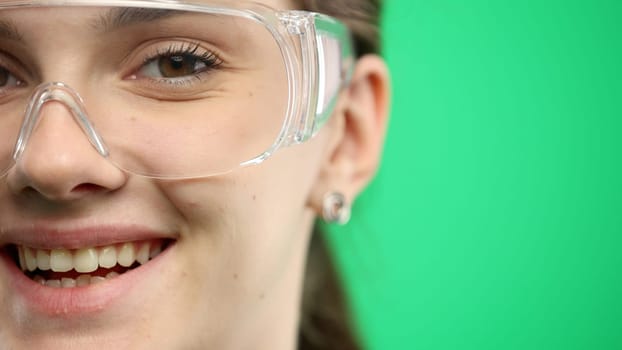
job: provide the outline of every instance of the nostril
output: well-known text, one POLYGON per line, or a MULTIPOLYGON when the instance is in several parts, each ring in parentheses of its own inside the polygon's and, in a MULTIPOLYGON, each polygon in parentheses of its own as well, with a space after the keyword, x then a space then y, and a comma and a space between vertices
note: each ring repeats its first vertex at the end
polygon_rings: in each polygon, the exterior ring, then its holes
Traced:
POLYGON ((76 149, 75 155, 68 152, 61 152, 64 154, 44 154, 46 150, 36 153, 39 149, 30 149, 7 174, 6 178, 9 188, 14 194, 31 198, 40 198, 55 201, 73 201, 89 195, 115 190, 123 186, 128 178, 124 172, 102 157, 89 147, 83 155, 81 149, 76 149))
POLYGON ((94 148, 91 138, 94 133, 90 124, 85 124, 86 115, 77 115, 70 98, 67 102, 54 100, 45 103, 39 111, 33 111, 31 115, 34 125, 28 134, 28 139, 7 175, 8 188, 15 194, 29 194, 28 198, 41 198, 51 201, 74 201, 88 195, 117 189, 124 185, 127 177, 124 172, 109 161, 99 150, 94 148))
POLYGON ((71 190, 71 192, 76 193, 90 193, 97 192, 105 189, 103 188, 105 187, 96 184, 90 183, 84 183, 76 186, 71 190))
POLYGON ((29 186, 23 188, 22 192, 24 196, 29 197, 37 196, 39 193, 39 191, 33 187, 29 186))
POLYGON ((21 195, 25 198, 46 198, 55 201, 62 201, 79 199, 86 195, 94 194, 98 192, 106 191, 106 187, 91 183, 83 183, 73 187, 69 192, 60 191, 56 188, 52 188, 28 186, 24 187, 21 191, 21 195))

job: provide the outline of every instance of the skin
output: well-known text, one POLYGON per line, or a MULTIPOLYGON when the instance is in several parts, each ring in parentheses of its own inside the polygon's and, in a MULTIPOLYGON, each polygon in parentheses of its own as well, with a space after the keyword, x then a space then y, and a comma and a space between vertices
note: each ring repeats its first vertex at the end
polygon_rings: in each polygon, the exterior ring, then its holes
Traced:
MULTIPOLYGON (((66 229, 109 224, 140 224, 178 237, 166 264, 155 279, 144 281, 116 304, 94 316, 78 320, 59 317, 39 317, 14 306, 18 297, 9 293, 7 272, 0 267, 0 344, 9 349, 97 349, 101 348, 130 349, 295 349, 300 298, 307 246, 316 216, 321 214, 323 196, 329 191, 341 191, 351 202, 374 175, 379 161, 388 113, 388 74, 384 63, 378 56, 368 55, 358 61, 351 84, 341 92, 337 106, 330 120, 315 138, 303 144, 281 149, 269 160, 257 166, 241 168, 225 175, 193 180, 162 181, 133 175, 120 170, 98 154, 62 106, 55 104, 46 107, 37 137, 27 145, 27 155, 0 180, 0 242, 5 228, 36 222, 66 229)), ((96 82, 80 81, 78 76, 48 62, 41 74, 43 81, 71 80, 87 92, 96 82)), ((261 1, 271 7, 284 8, 288 4, 280 1, 261 1)), ((62 45, 60 36, 55 36, 52 45, 62 45)), ((76 57, 69 49, 60 54, 76 57)), ((64 58, 56 55, 53 62, 64 58)))

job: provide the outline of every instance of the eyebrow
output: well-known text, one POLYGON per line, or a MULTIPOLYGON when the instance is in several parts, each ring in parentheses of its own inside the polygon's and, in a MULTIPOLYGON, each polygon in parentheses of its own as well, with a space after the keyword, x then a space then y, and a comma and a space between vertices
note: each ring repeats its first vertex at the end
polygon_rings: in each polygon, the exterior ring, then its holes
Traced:
MULTIPOLYGON (((127 26, 140 23, 149 22, 171 17, 179 14, 179 11, 164 9, 134 8, 116 8, 109 10, 105 13, 99 16, 92 24, 95 29, 103 32, 107 32, 127 26)), ((11 20, 0 19, 0 39, 23 42, 23 36, 11 20)))
POLYGON ((111 9, 97 18, 93 24, 93 25, 98 31, 109 32, 124 27, 140 23, 149 22, 171 17, 179 14, 179 11, 164 9, 134 8, 114 8, 116 9, 111 9))
POLYGON ((0 20, 0 38, 6 40, 10 40, 19 42, 23 42, 23 37, 16 27, 13 22, 6 20, 0 20))

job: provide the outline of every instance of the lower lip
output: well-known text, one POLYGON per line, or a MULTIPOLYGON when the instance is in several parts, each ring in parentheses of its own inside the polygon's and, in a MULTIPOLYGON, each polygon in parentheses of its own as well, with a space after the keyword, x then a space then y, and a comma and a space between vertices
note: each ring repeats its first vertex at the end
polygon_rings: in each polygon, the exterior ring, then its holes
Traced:
POLYGON ((27 277, 16 265, 8 255, 4 253, 0 254, 0 262, 7 270, 12 287, 25 306, 29 311, 51 317, 71 318, 94 315, 112 306, 119 300, 126 295, 135 287, 139 285, 151 276, 156 276, 158 272, 162 270, 166 260, 170 257, 174 244, 171 244, 155 258, 147 263, 113 278, 94 285, 70 288, 56 288, 44 286, 27 277))

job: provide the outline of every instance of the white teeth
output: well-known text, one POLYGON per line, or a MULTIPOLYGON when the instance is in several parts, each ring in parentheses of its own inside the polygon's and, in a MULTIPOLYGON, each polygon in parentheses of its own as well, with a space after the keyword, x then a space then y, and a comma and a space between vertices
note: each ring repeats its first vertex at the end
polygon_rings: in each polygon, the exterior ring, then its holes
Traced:
POLYGON ((113 246, 107 246, 102 248, 101 247, 99 254, 99 265, 104 268, 110 268, 114 267, 117 263, 117 252, 115 247, 113 246))
POLYGON ((61 284, 62 288, 72 288, 76 286, 76 280, 75 280, 71 278, 62 278, 61 280, 61 284))
POLYGON ((90 283, 91 276, 89 275, 80 275, 76 280, 76 286, 80 287, 83 286, 89 285, 90 283))
POLYGON ((136 254, 136 261, 138 261, 141 265, 146 263, 149 259, 150 243, 148 242, 143 243, 140 248, 136 254))
POLYGON ((97 276, 92 276, 90 280, 90 284, 95 284, 100 283, 106 280, 106 278, 105 277, 97 276))
POLYGON ((37 275, 32 279, 35 281, 43 285, 45 285, 45 281, 46 282, 44 278, 38 275, 37 275))
POLYGON ((82 273, 86 273, 95 271, 98 267, 99 259, 95 248, 85 248, 77 250, 74 254, 73 261, 74 267, 76 271, 82 273))
POLYGON ((69 278, 61 278, 59 281, 58 279, 46 280, 40 275, 34 275, 33 280, 42 285, 55 288, 67 288, 82 287, 86 286, 100 283, 114 278, 120 274, 111 270, 105 277, 97 276, 91 276, 88 274, 82 274, 75 279, 69 278))
MULTIPOLYGON (((68 272, 72 270, 82 274, 75 281, 65 281, 63 285, 78 286, 92 284, 91 277, 84 274, 96 271, 100 267, 106 269, 110 269, 118 265, 125 267, 130 267, 136 262, 142 265, 157 256, 162 250, 162 241, 145 241, 141 242, 129 242, 118 245, 113 245, 101 247, 88 247, 74 250, 62 249, 36 249, 23 246, 17 246, 18 264, 23 271, 41 271, 68 272)), ((39 276, 35 276, 36 281, 43 284, 56 286, 56 280, 46 280, 39 276)), ((116 277, 119 273, 111 272, 107 274, 116 277)), ((93 277, 95 282, 101 282, 101 279, 93 277)), ((57 281, 63 286, 62 279, 57 281)))
POLYGON ((37 261, 37 265, 40 270, 45 271, 50 270, 51 266, 50 265, 50 252, 46 250, 44 250, 38 249, 36 255, 37 261))
POLYGON ((29 248, 25 248, 24 251, 24 256, 26 264, 26 268, 30 271, 34 271, 37 267, 37 262, 36 255, 35 251, 29 248))
POLYGON ((45 281, 45 285, 49 287, 59 288, 63 285, 61 285, 61 281, 57 279, 53 280, 49 280, 45 281))
POLYGON ((134 262, 136 257, 135 250, 135 245, 131 243, 124 243, 119 250, 119 251, 117 259, 118 264, 125 267, 130 267, 134 262))
POLYGON ((26 269, 26 262, 25 257, 24 248, 20 246, 18 249, 19 263, 21 269, 24 270, 26 269))
POLYGON ((50 266, 52 271, 57 272, 67 272, 73 269, 73 259, 72 255, 70 251, 65 249, 55 249, 51 251, 50 258, 50 266))

